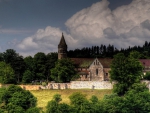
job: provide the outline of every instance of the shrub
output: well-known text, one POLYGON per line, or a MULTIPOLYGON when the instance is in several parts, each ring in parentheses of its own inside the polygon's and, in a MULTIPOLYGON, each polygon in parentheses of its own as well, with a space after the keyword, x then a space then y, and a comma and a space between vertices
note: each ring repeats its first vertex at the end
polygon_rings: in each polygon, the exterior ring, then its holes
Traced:
POLYGON ((10 113, 22 113, 29 109, 30 108, 35 107, 37 102, 37 100, 30 92, 25 90, 18 86, 12 85, 7 88, 8 89, 3 90, 3 94, 2 92, 0 97, 1 103, 3 103, 3 108, 10 113))
POLYGON ((40 109, 36 107, 32 107, 34 108, 30 108, 25 112, 28 113, 40 113, 40 109))
POLYGON ((143 77, 143 79, 150 80, 150 72, 146 72, 146 73, 143 77))

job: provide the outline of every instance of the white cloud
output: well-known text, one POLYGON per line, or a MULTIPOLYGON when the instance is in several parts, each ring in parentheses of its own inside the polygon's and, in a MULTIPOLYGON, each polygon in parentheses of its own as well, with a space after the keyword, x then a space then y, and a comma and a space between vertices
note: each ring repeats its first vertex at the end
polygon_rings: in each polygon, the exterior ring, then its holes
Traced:
POLYGON ((63 32, 65 36, 67 44, 70 45, 74 45, 75 41, 70 35, 66 34, 66 32, 64 31, 62 31, 58 28, 56 28, 49 26, 44 29, 39 29, 36 33, 36 34, 30 37, 25 38, 22 42, 17 45, 17 49, 18 48, 20 52, 19 53, 24 56, 32 55, 32 56, 38 52, 45 52, 43 53, 55 52, 57 51, 57 47, 63 32))
POLYGON ((145 20, 145 21, 141 23, 142 27, 149 30, 150 32, 150 20, 145 20))
POLYGON ((19 49, 19 51, 22 51, 21 55, 32 55, 36 53, 37 52, 43 52, 47 53, 55 51, 57 51, 57 47, 61 37, 61 33, 64 32, 64 35, 66 39, 69 49, 73 49, 87 46, 104 44, 109 45, 107 44, 112 44, 119 48, 125 48, 129 46, 139 45, 143 45, 145 41, 150 41, 150 0, 134 0, 128 5, 126 5, 119 7, 112 11, 108 8, 109 3, 107 0, 103 0, 99 2, 94 4, 90 7, 84 9, 80 11, 75 14, 69 19, 66 21, 65 26, 66 24, 68 30, 67 33, 63 31, 58 28, 51 27, 49 26, 45 29, 39 29, 36 33, 35 35, 26 38, 19 44, 17 46, 19 49))
POLYGON ((119 7, 116 9, 112 11, 108 8, 109 2, 106 0, 101 0, 103 1, 94 4, 90 7, 82 10, 78 12, 69 19, 67 20, 66 25, 67 26, 69 31, 74 38, 79 40, 84 39, 85 42, 81 42, 81 44, 85 44, 86 47, 86 41, 90 41, 91 43, 89 44, 93 45, 108 44, 113 44, 117 46, 118 47, 122 47, 124 48, 129 46, 133 46, 138 44, 140 45, 144 44, 145 40, 150 41, 149 36, 150 38, 150 32, 149 34, 150 26, 150 1, 148 0, 133 0, 131 4, 119 7))
POLYGON ((1 25, 0 27, 0 34, 19 34, 28 33, 32 33, 34 31, 30 30, 18 29, 3 29, 1 25))

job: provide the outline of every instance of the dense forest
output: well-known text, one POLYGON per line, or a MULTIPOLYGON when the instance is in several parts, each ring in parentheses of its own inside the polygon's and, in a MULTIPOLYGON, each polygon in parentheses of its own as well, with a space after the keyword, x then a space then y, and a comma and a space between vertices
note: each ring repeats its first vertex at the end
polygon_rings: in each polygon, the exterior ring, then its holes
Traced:
POLYGON ((145 44, 142 46, 138 46, 130 47, 130 46, 127 48, 126 49, 122 48, 120 50, 114 47, 114 45, 110 45, 110 43, 108 46, 101 44, 103 45, 99 46, 85 47, 81 49, 69 50, 67 56, 73 58, 73 57, 76 58, 96 58, 94 57, 103 58, 114 58, 112 57, 118 53, 124 53, 126 57, 127 56, 128 56, 131 51, 138 51, 140 54, 140 58, 142 59, 146 59, 150 58, 150 42, 145 41, 145 44))

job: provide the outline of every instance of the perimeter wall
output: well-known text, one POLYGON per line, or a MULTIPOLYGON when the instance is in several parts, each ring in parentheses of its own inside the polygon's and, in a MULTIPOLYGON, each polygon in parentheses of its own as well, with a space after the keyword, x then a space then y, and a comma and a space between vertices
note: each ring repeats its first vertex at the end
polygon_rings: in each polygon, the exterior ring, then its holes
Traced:
MULTIPOLYGON (((37 85, 18 85, 21 86, 23 89, 28 90, 35 90, 50 89, 111 89, 113 88, 113 84, 115 83, 110 83, 110 81, 72 81, 69 83, 48 83, 48 85, 47 86, 37 85)), ((150 81, 145 80, 140 82, 145 82, 148 88, 150 89, 150 81)), ((10 85, 8 84, 4 85, 0 84, 0 87, 7 87, 10 85)))

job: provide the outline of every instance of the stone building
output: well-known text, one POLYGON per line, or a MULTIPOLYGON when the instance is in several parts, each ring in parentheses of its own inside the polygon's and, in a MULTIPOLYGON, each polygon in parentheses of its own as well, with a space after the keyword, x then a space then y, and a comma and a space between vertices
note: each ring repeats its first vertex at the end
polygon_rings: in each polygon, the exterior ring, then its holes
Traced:
MULTIPOLYGON (((75 70, 77 70, 80 76, 81 77, 77 80, 84 81, 108 81, 110 77, 109 78, 110 74, 109 76, 110 67, 112 60, 113 59, 103 58, 71 58, 72 62, 73 61, 75 68, 75 70)), ((58 46, 58 59, 67 58, 67 45, 64 37, 62 33, 62 36, 60 42, 58 46)), ((144 68, 143 70, 144 74, 148 71, 150 72, 150 59, 139 59, 139 60, 142 64, 144 68)))
POLYGON ((74 63, 74 64, 76 68, 75 68, 78 72, 80 76, 80 79, 78 80, 85 81, 107 81, 109 80, 109 76, 110 66, 112 59, 107 59, 103 58, 105 59, 99 58, 71 58, 74 63))

